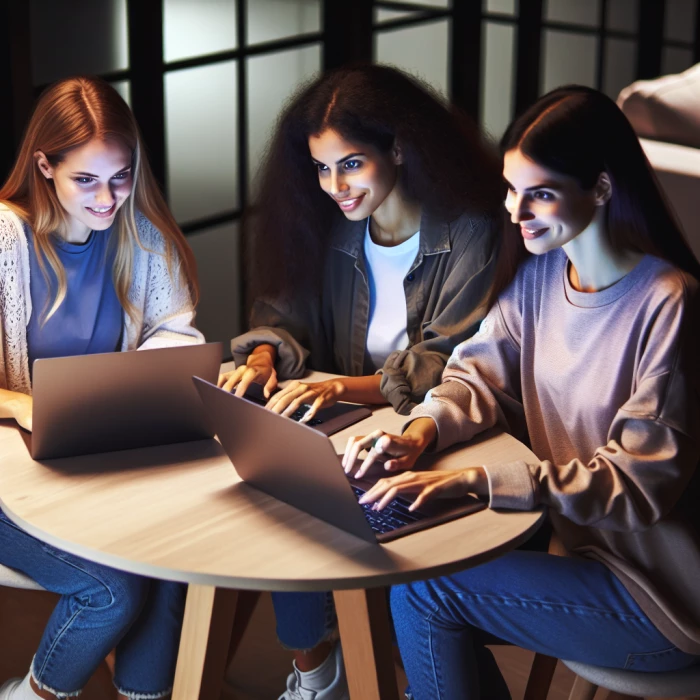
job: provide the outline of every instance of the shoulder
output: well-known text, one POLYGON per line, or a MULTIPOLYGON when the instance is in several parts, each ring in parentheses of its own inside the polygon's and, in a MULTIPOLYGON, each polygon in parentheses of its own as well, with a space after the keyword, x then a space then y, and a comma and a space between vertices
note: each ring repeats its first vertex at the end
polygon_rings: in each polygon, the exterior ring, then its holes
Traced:
POLYGON ((491 257, 495 250, 499 234, 499 225, 495 217, 490 217, 486 215, 466 212, 449 221, 445 221, 441 224, 447 237, 452 254, 461 257, 467 252, 470 257, 475 256, 487 260, 491 257))
POLYGON ((27 243, 23 229, 23 222, 18 216, 4 205, 0 204, 0 253, 4 256, 18 254, 22 242, 27 243))
POLYGON ((165 238, 158 228, 140 211, 136 210, 134 216, 137 231, 141 245, 147 249, 147 252, 155 252, 161 254, 165 251, 166 245, 165 238))

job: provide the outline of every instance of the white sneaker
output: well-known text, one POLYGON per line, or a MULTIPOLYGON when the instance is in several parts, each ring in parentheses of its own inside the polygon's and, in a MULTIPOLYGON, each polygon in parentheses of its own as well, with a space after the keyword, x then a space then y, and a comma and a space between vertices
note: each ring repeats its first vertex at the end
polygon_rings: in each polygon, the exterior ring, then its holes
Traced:
POLYGON ((307 673, 300 672, 294 663, 293 673, 287 677, 287 689, 279 698, 279 700, 349 700, 349 693, 343 660, 341 644, 337 642, 332 652, 319 668, 307 673), (331 683, 325 683, 323 688, 310 687, 309 677, 326 676, 327 671, 327 677, 332 677, 331 683))
POLYGON ((36 695, 29 682, 29 674, 23 678, 17 678, 11 679, 4 683, 0 688, 0 700, 36 700, 34 699, 42 700, 36 695))

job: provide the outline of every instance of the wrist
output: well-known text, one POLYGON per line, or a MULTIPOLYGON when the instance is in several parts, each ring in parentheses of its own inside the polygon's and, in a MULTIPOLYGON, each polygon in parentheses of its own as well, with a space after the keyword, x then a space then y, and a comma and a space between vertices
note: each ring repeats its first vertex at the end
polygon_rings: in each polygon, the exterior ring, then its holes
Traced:
POLYGON ((434 421, 429 418, 419 418, 410 424, 403 435, 412 439, 422 452, 429 448, 435 441, 437 434, 437 427, 434 421))
POLYGON ((346 394, 348 389, 346 385, 342 379, 336 379, 332 381, 332 386, 335 397, 339 399, 346 394))
POLYGON ((267 344, 262 344, 255 347, 249 354, 250 357, 263 358, 263 357, 269 360, 273 366, 276 358, 277 352, 276 348, 274 346, 267 344))

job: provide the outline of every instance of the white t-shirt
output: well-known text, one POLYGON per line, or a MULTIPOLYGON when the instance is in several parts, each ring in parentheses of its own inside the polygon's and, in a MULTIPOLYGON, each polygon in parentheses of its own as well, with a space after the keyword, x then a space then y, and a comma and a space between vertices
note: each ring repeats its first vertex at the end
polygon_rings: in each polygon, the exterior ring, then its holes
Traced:
POLYGON ((399 245, 391 247, 375 244, 371 238, 368 221, 364 242, 364 250, 367 267, 370 292, 370 307, 366 346, 367 359, 376 368, 381 368, 392 351, 404 349, 408 346, 406 301, 404 287, 404 279, 416 258, 419 247, 420 237, 418 232, 399 245))

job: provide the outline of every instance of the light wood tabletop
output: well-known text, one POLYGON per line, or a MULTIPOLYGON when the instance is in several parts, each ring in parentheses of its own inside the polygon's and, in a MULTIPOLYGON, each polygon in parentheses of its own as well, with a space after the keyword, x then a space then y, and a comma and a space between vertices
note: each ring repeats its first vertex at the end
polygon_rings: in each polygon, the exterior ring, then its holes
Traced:
MULTIPOLYGON (((235 590, 334 591, 352 698, 398 698, 395 682, 385 670, 391 646, 383 587, 460 570, 494 558, 525 541, 540 525, 543 513, 483 511, 382 545, 370 544, 243 484, 217 441, 203 441, 35 463, 26 447, 27 436, 10 421, 0 421, 0 504, 9 517, 35 537, 77 555, 130 572, 187 582, 190 586, 173 699, 217 698, 217 675, 222 675, 236 602, 235 590)), ((434 468, 451 468, 533 457, 528 449, 509 435, 495 433, 434 457, 434 468)), ((349 436, 365 434, 378 427, 397 433, 406 419, 383 407, 366 420, 332 437, 337 452, 342 453, 349 436)))

